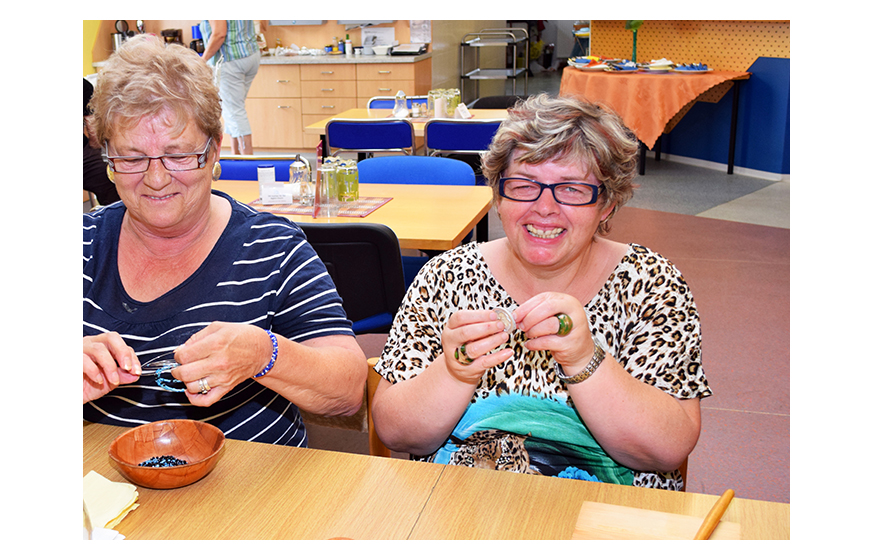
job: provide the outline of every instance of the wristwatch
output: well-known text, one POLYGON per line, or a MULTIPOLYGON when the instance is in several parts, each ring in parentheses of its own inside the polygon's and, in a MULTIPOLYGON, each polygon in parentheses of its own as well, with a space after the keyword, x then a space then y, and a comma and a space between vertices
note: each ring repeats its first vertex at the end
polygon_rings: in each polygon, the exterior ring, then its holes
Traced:
POLYGON ((564 383, 571 384, 577 384, 583 382, 595 372, 604 359, 605 352, 594 339, 595 352, 593 356, 585 368, 581 372, 574 376, 567 376, 564 372, 562 367, 558 362, 556 365, 556 374, 564 383))

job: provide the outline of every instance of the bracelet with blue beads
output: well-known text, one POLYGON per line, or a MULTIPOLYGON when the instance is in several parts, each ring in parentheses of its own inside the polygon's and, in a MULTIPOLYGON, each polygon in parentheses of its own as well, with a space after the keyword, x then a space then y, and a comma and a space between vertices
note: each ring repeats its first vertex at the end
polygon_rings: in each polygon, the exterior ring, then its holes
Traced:
POLYGON ((259 373, 254 375, 254 378, 259 378, 267 374, 273 367, 277 358, 278 352, 278 344, 276 336, 269 330, 266 330, 266 332, 269 336, 271 340, 273 348, 271 357, 269 362, 267 366, 259 373))

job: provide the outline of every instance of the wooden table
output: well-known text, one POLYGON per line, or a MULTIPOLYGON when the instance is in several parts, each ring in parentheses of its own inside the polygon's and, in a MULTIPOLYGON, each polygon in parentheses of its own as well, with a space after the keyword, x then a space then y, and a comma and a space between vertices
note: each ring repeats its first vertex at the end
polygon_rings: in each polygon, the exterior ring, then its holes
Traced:
POLYGON ((641 172, 644 173, 644 163, 645 147, 652 148, 663 133, 671 130, 696 101, 717 101, 731 86, 735 88, 733 96, 730 135, 728 147, 728 174, 733 173, 737 121, 739 84, 750 77, 750 73, 721 71, 702 73, 678 73, 672 72, 661 74, 639 72, 631 73, 591 72, 569 67, 564 70, 560 87, 560 95, 580 97, 593 102, 604 103, 616 111, 639 140, 643 156, 640 160, 641 172))
MULTIPOLYGON (((341 537, 357 539, 570 539, 581 505, 586 500, 703 517, 718 497, 491 471, 327 451, 283 447, 227 439, 220 461, 210 475, 193 485, 173 490, 138 488, 140 505, 115 527, 128 539, 325 539, 341 537)), ((790 505, 734 498, 723 519, 741 524, 743 539, 789 539, 790 505)), ((85 423, 83 430, 83 475, 93 470, 113 481, 126 481, 108 459, 107 447, 125 428, 85 423)))
MULTIPOLYGON (((478 224, 477 239, 483 241, 487 239, 487 223, 485 219, 491 204, 492 192, 490 187, 478 186, 409 185, 359 183, 360 195, 364 197, 392 197, 390 201, 363 218, 342 217, 313 219, 310 215, 282 214, 294 222, 344 223, 356 222, 381 223, 391 228, 397 236, 403 249, 433 250, 445 251, 458 246, 466 235, 478 224)), ((224 192, 247 205, 259 197, 257 181, 218 181, 213 184, 213 188, 224 192)))

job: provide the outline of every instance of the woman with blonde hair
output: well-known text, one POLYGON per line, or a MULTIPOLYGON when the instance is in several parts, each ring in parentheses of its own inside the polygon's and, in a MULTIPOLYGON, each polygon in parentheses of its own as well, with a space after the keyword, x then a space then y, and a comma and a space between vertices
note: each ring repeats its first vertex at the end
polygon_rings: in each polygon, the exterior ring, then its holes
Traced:
POLYGON ((430 260, 413 282, 398 313, 377 368, 383 379, 372 403, 375 426, 386 446, 434 462, 677 490, 684 486, 678 468, 695 446, 700 432, 700 399, 711 394, 701 366, 699 316, 686 282, 669 261, 645 247, 605 239, 611 217, 632 197, 638 143, 614 112, 582 101, 538 95, 514 107, 496 134, 482 163, 506 237, 486 243, 465 245, 430 260))
POLYGON ((103 156, 121 200, 83 216, 83 413, 85 420, 128 426, 170 418, 190 418, 215 424, 230 438, 298 446, 308 443, 298 407, 324 415, 354 414, 361 404, 367 367, 330 276, 299 228, 287 219, 257 212, 211 187, 220 174, 221 106, 210 68, 194 51, 142 35, 127 42, 102 68, 92 100, 91 136, 103 149, 103 156), (145 368, 157 360, 161 368, 145 368))

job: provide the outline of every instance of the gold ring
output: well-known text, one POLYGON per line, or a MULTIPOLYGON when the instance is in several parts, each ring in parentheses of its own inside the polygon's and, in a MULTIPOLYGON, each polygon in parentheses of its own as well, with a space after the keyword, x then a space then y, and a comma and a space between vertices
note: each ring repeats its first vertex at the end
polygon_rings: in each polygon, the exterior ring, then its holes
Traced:
POLYGON ((208 393, 211 389, 208 382, 206 378, 202 378, 198 380, 199 386, 200 391, 199 392, 200 394, 204 394, 208 393))
POLYGON ((468 365, 473 363, 473 359, 469 357, 466 351, 465 343, 455 350, 454 356, 457 361, 464 365, 468 365))
POLYGON ((571 331, 573 327, 573 323, 571 317, 564 313, 560 313, 554 316, 559 320, 559 327, 556 334, 561 337, 568 335, 571 331))

